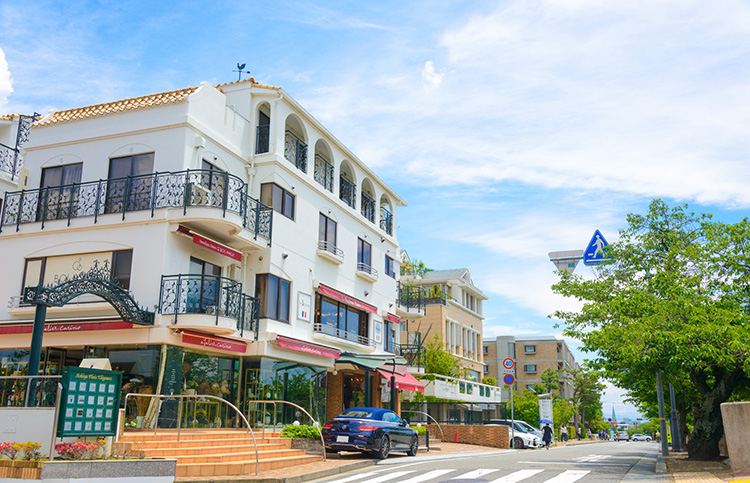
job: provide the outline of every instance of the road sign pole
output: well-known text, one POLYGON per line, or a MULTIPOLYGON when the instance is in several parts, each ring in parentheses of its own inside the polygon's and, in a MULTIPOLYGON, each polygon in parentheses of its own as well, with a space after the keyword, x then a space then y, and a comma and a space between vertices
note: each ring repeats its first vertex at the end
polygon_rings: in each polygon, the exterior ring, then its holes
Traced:
POLYGON ((511 449, 513 447, 514 439, 514 413, 513 392, 513 385, 511 385, 510 388, 511 413, 511 438, 510 445, 511 449))

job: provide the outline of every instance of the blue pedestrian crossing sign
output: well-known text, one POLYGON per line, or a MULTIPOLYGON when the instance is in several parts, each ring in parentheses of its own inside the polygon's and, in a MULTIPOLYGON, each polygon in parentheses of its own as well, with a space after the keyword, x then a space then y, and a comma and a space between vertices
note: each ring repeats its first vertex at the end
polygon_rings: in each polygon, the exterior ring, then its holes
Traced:
POLYGON ((584 251, 583 260, 584 265, 595 265, 600 264, 611 257, 605 256, 605 247, 609 244, 598 229, 597 229, 591 239, 587 247, 584 251))

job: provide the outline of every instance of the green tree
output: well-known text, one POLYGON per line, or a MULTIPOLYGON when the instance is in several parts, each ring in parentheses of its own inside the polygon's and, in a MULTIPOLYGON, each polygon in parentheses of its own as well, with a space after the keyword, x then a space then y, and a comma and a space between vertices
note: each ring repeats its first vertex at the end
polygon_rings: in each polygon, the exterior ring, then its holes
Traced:
POLYGON ((416 259, 409 261, 403 258, 400 267, 400 274, 403 276, 411 276, 419 278, 423 277, 425 273, 433 271, 433 269, 428 268, 422 260, 416 259))
POLYGON ((697 215, 687 211, 687 206, 668 207, 662 200, 653 200, 646 215, 630 214, 627 218, 628 226, 620 231, 620 240, 607 248, 610 260, 595 268, 592 280, 560 271, 561 280, 552 287, 556 293, 583 301, 583 307, 577 312, 556 311, 555 316, 566 323, 564 334, 582 340, 585 349, 598 355, 592 362, 606 377, 625 389, 637 389, 629 394, 637 399, 645 396, 644 387, 655 384, 655 374, 661 370, 665 377, 684 381, 689 385, 684 394, 691 399, 693 426, 687 447, 690 458, 707 459, 718 457, 718 442, 723 433, 720 404, 726 401, 740 388, 750 385, 750 326, 748 314, 750 307, 750 224, 747 219, 731 225, 713 222, 709 214, 697 215))
POLYGON ((561 374, 559 370, 555 370, 548 368, 543 372, 541 376, 543 392, 550 393, 553 391, 559 391, 561 386, 561 374))
POLYGON ((598 372, 589 370, 582 368, 578 368, 573 370, 567 371, 567 377, 573 388, 573 396, 571 400, 575 407, 583 425, 587 426, 586 422, 596 419, 600 419, 602 415, 601 394, 605 387, 600 381, 600 376, 598 372))
MULTIPOLYGON (((527 390, 514 392, 513 416, 517 420, 525 421, 535 427, 538 427, 539 415, 539 407, 537 395, 528 389, 527 390)), ((510 407, 508 407, 507 417, 510 419, 510 407)))
POLYGON ((444 344, 437 334, 429 340, 425 348, 425 372, 429 374, 438 374, 453 377, 459 377, 462 371, 458 363, 458 359, 452 355, 446 349, 444 344))

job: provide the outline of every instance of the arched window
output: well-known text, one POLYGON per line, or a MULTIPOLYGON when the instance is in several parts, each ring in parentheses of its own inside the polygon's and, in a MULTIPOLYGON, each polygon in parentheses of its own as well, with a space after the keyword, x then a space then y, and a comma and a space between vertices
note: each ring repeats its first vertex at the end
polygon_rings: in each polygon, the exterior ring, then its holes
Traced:
POLYGON ((305 137, 303 127, 299 120, 294 116, 289 116, 286 121, 285 138, 285 158, 303 172, 307 172, 307 145, 305 141, 305 137))
POLYGON ((354 177, 350 166, 346 163, 342 163, 341 168, 339 188, 339 198, 352 208, 356 208, 356 186, 354 177))
POLYGON ((269 152, 270 140, 270 108, 267 103, 263 103, 258 108, 258 124, 256 128, 256 148, 255 153, 258 154, 269 152))

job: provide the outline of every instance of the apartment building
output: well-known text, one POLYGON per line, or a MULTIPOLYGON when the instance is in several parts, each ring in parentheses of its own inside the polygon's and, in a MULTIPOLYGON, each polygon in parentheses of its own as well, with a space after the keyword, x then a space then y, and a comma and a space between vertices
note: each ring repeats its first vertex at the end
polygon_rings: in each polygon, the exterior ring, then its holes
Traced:
MULTIPOLYGON (((248 80, 215 86, 207 84, 51 113, 33 124, 25 149, 26 189, 6 191, 0 215, 0 244, 3 272, 0 295, 9 305, 0 309, 0 373, 10 375, 25 375, 29 361, 30 334, 35 313, 33 286, 76 295, 60 306, 48 306, 39 373, 53 374, 88 357, 106 358, 130 380, 159 394, 213 394, 226 398, 247 412, 253 422, 266 418, 252 400, 283 399, 303 405, 320 421, 355 403, 378 404, 387 381, 375 370, 386 361, 401 362, 394 353, 401 325, 397 314, 399 247, 396 231, 397 210, 405 201, 283 89, 248 80)), ((222 421, 221 409, 206 408, 208 421, 222 421)))
MULTIPOLYGON (((483 348, 485 367, 485 377, 493 377, 501 384, 504 373, 501 363, 506 358, 511 358, 515 360, 515 368, 516 386, 517 390, 531 389, 536 385, 542 385, 541 375, 548 369, 556 371, 571 371, 579 367, 574 357, 564 340, 549 336, 545 336, 529 338, 519 338, 512 336, 500 336, 495 339, 484 339, 483 348)), ((564 398, 570 398, 573 394, 572 385, 567 381, 562 373, 562 386, 557 392, 564 398)))

